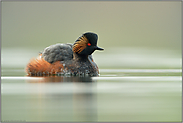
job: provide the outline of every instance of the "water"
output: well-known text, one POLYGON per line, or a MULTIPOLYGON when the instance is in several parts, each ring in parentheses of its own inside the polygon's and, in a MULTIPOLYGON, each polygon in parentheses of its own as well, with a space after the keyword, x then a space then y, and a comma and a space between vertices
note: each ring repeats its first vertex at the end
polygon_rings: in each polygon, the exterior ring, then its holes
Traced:
POLYGON ((181 121, 182 101, 182 83, 181 56, 178 51, 171 50, 134 48, 105 48, 105 52, 95 52, 93 57, 100 69, 100 77, 72 77, 68 76, 30 77, 26 76, 25 71, 25 67, 31 57, 36 57, 41 48, 36 49, 10 48, 2 48, 1 75, 1 117, 2 121, 17 122, 25 121, 28 122, 55 122, 53 121, 62 122, 67 121, 72 122, 76 121, 77 122, 117 122, 134 121, 138 122, 147 121, 151 122, 156 121, 171 121, 169 122, 181 121))
POLYGON ((26 77, 23 69, 2 69, 1 86, 1 95, 2 121, 15 121, 19 122, 23 121, 30 122, 62 122, 66 121, 73 122, 75 121, 80 122, 95 122, 114 121, 119 122, 130 121, 167 121, 181 121, 181 105, 182 107, 181 98, 181 69, 100 69, 100 77, 53 77, 26 77))

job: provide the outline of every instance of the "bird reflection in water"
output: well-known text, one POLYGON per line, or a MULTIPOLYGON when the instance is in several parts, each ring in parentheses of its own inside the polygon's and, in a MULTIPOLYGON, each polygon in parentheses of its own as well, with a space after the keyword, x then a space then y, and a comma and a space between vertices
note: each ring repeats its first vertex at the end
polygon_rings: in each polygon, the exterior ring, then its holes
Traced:
POLYGON ((45 116, 42 115, 41 117, 51 118, 53 114, 57 113, 58 116, 56 121, 79 121, 92 122, 97 121, 97 106, 96 85, 96 80, 92 80, 92 77, 74 77, 56 76, 53 76, 49 77, 41 77, 44 79, 34 80, 28 80, 27 82, 34 85, 30 87, 40 88, 38 89, 40 90, 36 94, 38 98, 37 100, 32 100, 32 103, 36 103, 35 101, 41 102, 41 104, 42 110, 38 109, 39 114, 44 114, 45 116), (39 86, 40 87, 35 87, 35 86, 39 86), (45 98, 39 98, 41 97, 40 96, 45 98))

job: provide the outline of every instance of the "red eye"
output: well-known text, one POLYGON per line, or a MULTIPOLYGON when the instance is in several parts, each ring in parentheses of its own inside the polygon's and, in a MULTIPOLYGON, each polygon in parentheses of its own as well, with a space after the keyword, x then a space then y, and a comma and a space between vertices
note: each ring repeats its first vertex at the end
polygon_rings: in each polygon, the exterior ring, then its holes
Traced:
POLYGON ((91 44, 89 43, 86 45, 91 46, 91 44))

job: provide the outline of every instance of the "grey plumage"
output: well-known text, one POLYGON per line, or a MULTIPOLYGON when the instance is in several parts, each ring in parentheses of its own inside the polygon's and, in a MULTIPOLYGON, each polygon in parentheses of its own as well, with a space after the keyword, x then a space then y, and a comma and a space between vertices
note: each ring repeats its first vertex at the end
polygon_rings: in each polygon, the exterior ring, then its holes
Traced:
POLYGON ((43 53, 42 54, 42 58, 44 58, 47 62, 52 63, 56 61, 64 61, 73 59, 73 57, 72 44, 68 43, 67 44, 63 44, 57 43, 59 44, 52 45, 44 49, 43 53))

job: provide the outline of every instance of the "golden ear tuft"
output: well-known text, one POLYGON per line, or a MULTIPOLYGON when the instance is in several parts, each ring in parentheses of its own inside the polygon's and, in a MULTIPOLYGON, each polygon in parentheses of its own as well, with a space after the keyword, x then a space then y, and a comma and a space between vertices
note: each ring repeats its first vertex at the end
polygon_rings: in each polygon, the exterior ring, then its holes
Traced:
POLYGON ((87 45, 89 42, 87 38, 83 35, 77 39, 73 46, 73 52, 78 53, 82 52, 87 46, 87 45))

